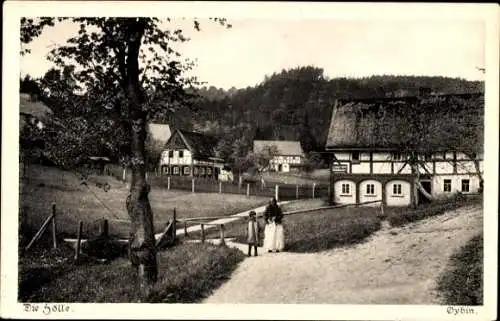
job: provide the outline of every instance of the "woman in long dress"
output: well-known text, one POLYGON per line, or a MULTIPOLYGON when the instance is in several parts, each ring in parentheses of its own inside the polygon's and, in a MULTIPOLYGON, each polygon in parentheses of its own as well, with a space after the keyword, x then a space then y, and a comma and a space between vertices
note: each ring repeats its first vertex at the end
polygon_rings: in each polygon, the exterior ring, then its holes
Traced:
POLYGON ((270 203, 266 209, 264 217, 266 222, 264 233, 264 250, 271 252, 275 251, 278 252, 284 249, 284 234, 282 222, 283 214, 280 207, 278 206, 275 198, 273 198, 270 203))
POLYGON ((280 207, 276 205, 276 215, 274 219, 275 227, 275 248, 276 252, 278 252, 283 251, 285 246, 284 237, 284 231, 282 222, 283 216, 283 215, 282 211, 280 207))

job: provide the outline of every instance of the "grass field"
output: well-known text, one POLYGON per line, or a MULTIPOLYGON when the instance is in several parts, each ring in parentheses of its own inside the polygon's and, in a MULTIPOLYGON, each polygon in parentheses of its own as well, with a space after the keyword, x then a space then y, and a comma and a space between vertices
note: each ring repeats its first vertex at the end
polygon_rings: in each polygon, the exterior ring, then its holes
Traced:
MULTIPOLYGON (((383 216, 379 207, 346 207, 285 215, 284 224, 286 250, 292 252, 316 252, 340 246, 361 242, 380 228, 382 220, 387 219, 392 226, 399 226, 441 214, 459 207, 474 204, 480 201, 480 197, 466 198, 450 199, 428 204, 422 205, 415 209, 410 207, 401 208, 395 207, 385 208, 383 216)), ((225 225, 225 236, 229 238, 235 238, 235 242, 246 243, 246 218, 225 225)), ((320 199, 295 201, 282 206, 282 211, 287 212, 305 210, 325 206, 326 202, 320 199)), ((219 238, 219 230, 214 230, 207 230, 206 238, 219 238)), ((200 239, 200 233, 189 234, 191 239, 200 239)), ((261 218, 259 222, 263 231, 264 223, 261 218)), ((261 242, 264 236, 261 232, 261 242)))
POLYGON ((321 183, 329 183, 329 176, 325 176, 323 171, 317 170, 314 172, 309 174, 299 173, 289 173, 267 172, 262 174, 264 179, 268 183, 279 183, 288 184, 311 185, 314 183, 318 184, 321 183))
MULTIPOLYGON (((91 177, 88 187, 81 185, 77 177, 71 173, 48 167, 32 166, 27 170, 29 179, 25 182, 20 195, 20 210, 25 213, 21 215, 24 220, 23 225, 32 230, 39 227, 50 213, 52 202, 56 202, 58 229, 62 236, 75 236, 79 220, 84 220, 84 235, 98 230, 99 219, 105 218, 109 220, 110 233, 114 235, 127 236, 129 229, 129 218, 125 208, 125 200, 128 193, 127 186, 111 177, 91 177), (107 192, 95 185, 95 181, 108 182, 112 188, 107 192)), ((267 203, 268 198, 262 197, 229 194, 201 193, 194 194, 189 192, 160 189, 152 189, 150 199, 154 215, 155 228, 156 232, 162 231, 165 225, 171 217, 175 206, 178 218, 230 215, 267 203)))
POLYGON ((483 199, 481 195, 466 196, 462 195, 456 195, 456 196, 444 199, 434 201, 430 203, 420 205, 416 208, 406 207, 396 208, 390 208, 386 211, 388 220, 391 226, 401 226, 430 217, 442 214, 447 211, 453 210, 463 206, 474 204, 481 204, 483 199))
MULTIPOLYGON (((353 244, 361 242, 381 227, 381 219, 379 216, 379 209, 367 207, 354 208, 346 207, 347 208, 329 209, 290 215, 285 215, 283 222, 285 233, 285 250, 292 252, 316 252, 329 249, 335 247, 353 244)), ((246 243, 246 218, 238 221, 230 223, 226 225, 225 235, 229 238, 235 238, 235 242, 246 243)), ((294 202, 283 206, 284 212, 289 211, 298 210, 321 206, 325 206, 323 202, 319 200, 313 200, 304 202, 294 202)), ((218 237, 218 230, 207 230, 207 238, 214 238, 218 237)), ((190 237, 195 238, 199 238, 199 233, 193 233, 190 237)), ((264 222, 261 218, 259 222, 263 230, 264 222)), ((260 240, 264 239, 262 230, 260 240)))
POLYGON ((474 237, 456 253, 452 256, 448 265, 445 271, 441 276, 438 282, 438 289, 441 295, 444 300, 444 304, 451 305, 483 305, 483 238, 481 234, 474 237))
MULTIPOLYGON (((19 292, 18 299, 22 302, 81 302, 104 303, 134 303, 139 301, 135 275, 131 268, 130 263, 126 258, 119 258, 107 264, 86 263, 79 265, 75 265, 65 259, 73 252, 68 249, 61 248, 44 253, 46 258, 52 256, 50 262, 41 262, 38 255, 34 261, 29 257, 21 259, 19 266, 19 292)), ((238 264, 244 257, 242 253, 235 249, 204 244, 181 244, 158 254, 159 276, 150 297, 142 302, 161 303, 196 303, 209 295, 227 279, 238 264)))

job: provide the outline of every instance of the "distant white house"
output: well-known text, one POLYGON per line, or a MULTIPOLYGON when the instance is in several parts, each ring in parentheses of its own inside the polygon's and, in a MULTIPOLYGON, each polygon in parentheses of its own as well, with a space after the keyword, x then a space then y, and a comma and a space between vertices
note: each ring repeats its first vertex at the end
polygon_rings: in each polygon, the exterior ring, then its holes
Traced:
POLYGON ((299 171, 303 165, 305 156, 299 141, 289 141, 267 140, 254 140, 253 145, 253 149, 254 153, 258 153, 265 152, 266 148, 273 146, 276 146, 276 154, 270 161, 269 168, 278 172, 282 172, 299 171))

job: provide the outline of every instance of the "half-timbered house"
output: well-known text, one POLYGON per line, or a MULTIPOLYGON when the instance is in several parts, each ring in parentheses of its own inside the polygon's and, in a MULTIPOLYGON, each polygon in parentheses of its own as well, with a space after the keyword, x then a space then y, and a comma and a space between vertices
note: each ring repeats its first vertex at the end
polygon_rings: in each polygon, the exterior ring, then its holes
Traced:
POLYGON ((217 178, 221 170, 224 166, 224 160, 217 157, 215 149, 218 141, 215 137, 195 132, 178 129, 176 129, 172 134, 166 143, 162 152, 159 166, 162 173, 167 175, 178 176, 187 176, 217 178))
POLYGON ((337 101, 333 109, 326 147, 326 151, 331 153, 330 175, 332 188, 330 198, 333 203, 341 204, 380 201, 389 206, 405 206, 459 193, 469 194, 479 192, 482 188, 483 160, 482 155, 484 98, 482 94, 462 94, 456 95, 425 96, 337 101))

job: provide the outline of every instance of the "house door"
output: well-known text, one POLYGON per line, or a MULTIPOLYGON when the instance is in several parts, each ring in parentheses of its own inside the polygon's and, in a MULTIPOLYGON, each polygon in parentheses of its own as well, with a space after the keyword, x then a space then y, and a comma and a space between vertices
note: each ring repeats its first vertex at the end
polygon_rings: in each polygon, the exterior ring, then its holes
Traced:
MULTIPOLYGON (((432 192, 431 181, 427 180, 422 180, 421 183, 424 190, 428 193, 432 195, 432 192)), ((428 203, 431 201, 425 197, 420 191, 418 191, 419 203, 428 203)))

